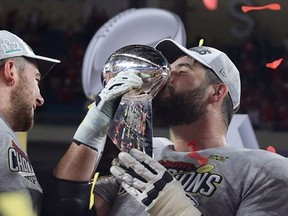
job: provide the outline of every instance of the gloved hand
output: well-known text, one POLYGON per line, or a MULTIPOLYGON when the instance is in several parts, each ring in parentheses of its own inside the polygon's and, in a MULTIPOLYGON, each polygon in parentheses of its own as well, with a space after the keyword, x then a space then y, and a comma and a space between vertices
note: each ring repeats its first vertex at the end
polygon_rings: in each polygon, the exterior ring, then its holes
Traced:
POLYGON ((82 122, 79 126, 73 138, 76 143, 81 143, 101 152, 104 147, 108 129, 118 106, 122 95, 128 92, 134 88, 140 88, 143 83, 142 79, 137 75, 139 72, 135 70, 127 70, 119 73, 113 78, 110 79, 104 89, 98 94, 99 100, 97 101, 97 105, 94 101, 82 122))
POLYGON ((129 153, 123 152, 119 152, 119 159, 120 165, 114 165, 109 169, 113 175, 120 180, 121 184, 128 193, 134 197, 138 202, 144 206, 146 211, 152 216, 200 216, 201 212, 194 206, 191 200, 187 196, 180 183, 159 163, 144 153, 136 149, 131 149, 129 153))

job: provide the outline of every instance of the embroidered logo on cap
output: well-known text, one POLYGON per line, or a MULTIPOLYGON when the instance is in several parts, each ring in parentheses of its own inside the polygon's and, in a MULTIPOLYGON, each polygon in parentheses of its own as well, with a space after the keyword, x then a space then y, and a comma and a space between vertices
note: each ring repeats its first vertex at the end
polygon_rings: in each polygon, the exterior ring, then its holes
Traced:
POLYGON ((1 46, 5 54, 9 54, 17 52, 22 52, 22 48, 20 47, 18 42, 12 42, 7 39, 4 39, 4 43, 1 44, 1 46))
POLYGON ((212 53, 210 50, 201 46, 202 47, 194 47, 188 50, 190 50, 196 52, 201 55, 210 54, 212 53))

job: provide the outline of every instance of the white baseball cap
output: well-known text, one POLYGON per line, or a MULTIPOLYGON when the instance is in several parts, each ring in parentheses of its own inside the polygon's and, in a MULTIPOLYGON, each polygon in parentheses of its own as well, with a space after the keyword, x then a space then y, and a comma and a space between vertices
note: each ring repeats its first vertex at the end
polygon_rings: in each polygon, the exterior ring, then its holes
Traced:
POLYGON ((8 31, 4 30, 0 30, 0 60, 8 58, 21 56, 30 58, 38 60, 38 66, 39 70, 42 74, 42 78, 54 67, 56 63, 60 63, 60 60, 55 59, 41 56, 35 54, 29 45, 16 35, 8 31))
POLYGON ((174 41, 170 39, 165 39, 160 41, 160 42, 156 44, 155 48, 161 52, 168 61, 169 63, 173 63, 177 59, 184 54, 189 56, 193 58, 202 64, 209 68, 219 77, 221 81, 227 85, 229 92, 229 94, 233 104, 233 110, 236 111, 238 110, 240 103, 241 88, 240 75, 238 70, 234 64, 225 53, 214 48, 205 46, 193 47, 189 49, 186 48, 174 41))

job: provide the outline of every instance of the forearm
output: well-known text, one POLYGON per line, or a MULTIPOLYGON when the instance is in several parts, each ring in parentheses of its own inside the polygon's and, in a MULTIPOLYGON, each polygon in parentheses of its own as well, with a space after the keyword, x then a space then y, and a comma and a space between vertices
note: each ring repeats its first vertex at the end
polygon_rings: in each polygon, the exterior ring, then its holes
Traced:
POLYGON ((79 181, 89 181, 91 178, 96 168, 95 165, 97 157, 97 151, 92 149, 89 147, 85 145, 78 145, 73 142, 72 142, 69 148, 64 155, 56 167, 53 174, 56 178, 79 181))
POLYGON ((111 80, 99 95, 100 100, 99 103, 92 103, 85 117, 77 129, 73 137, 73 141, 64 155, 54 170, 53 175, 44 193, 43 208, 43 215, 55 216, 66 215, 84 216, 88 214, 90 208, 92 207, 93 197, 90 200, 90 195, 93 190, 92 189, 91 179, 96 169, 104 149, 108 130, 114 114, 113 107, 119 98, 134 87, 139 87, 143 84, 141 78, 134 74, 126 73, 119 74, 115 78, 111 80))

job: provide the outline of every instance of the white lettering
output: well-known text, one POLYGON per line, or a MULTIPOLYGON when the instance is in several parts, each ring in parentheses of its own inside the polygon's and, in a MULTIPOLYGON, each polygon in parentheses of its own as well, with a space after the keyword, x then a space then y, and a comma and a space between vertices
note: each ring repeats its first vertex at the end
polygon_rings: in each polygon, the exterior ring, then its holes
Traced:
POLYGON ((207 186, 208 186, 208 190, 203 188, 199 191, 201 195, 208 196, 212 196, 216 190, 216 185, 215 187, 214 183, 221 183, 222 179, 222 177, 218 175, 212 175, 214 174, 210 175, 206 182, 207 186))
MULTIPOLYGON (((200 174, 196 175, 197 176, 193 179, 189 178, 183 186, 186 189, 184 190, 190 191, 194 193, 196 193, 199 189, 203 183, 206 178, 206 176, 210 173, 205 173, 204 175, 200 174)), ((191 177, 193 177, 192 175, 191 177)))
POLYGON ((13 172, 17 172, 18 170, 17 161, 16 159, 17 155, 16 157, 16 153, 15 149, 11 148, 8 151, 8 157, 9 169, 13 172))
POLYGON ((9 169, 13 172, 21 171, 23 172, 27 172, 31 173, 34 172, 32 165, 30 163, 27 158, 24 157, 18 152, 13 148, 10 148, 8 152, 9 162, 9 169))

